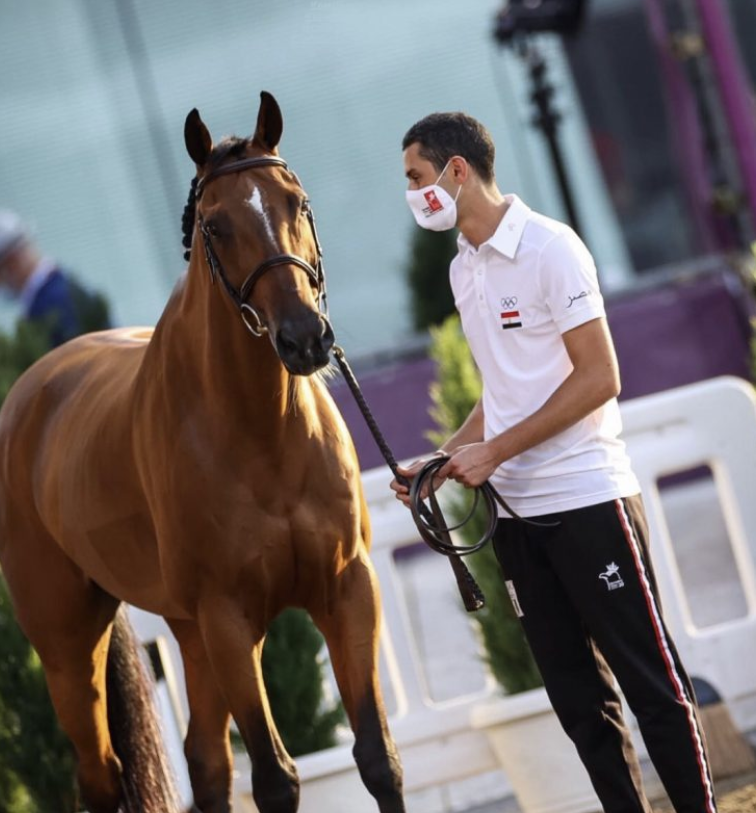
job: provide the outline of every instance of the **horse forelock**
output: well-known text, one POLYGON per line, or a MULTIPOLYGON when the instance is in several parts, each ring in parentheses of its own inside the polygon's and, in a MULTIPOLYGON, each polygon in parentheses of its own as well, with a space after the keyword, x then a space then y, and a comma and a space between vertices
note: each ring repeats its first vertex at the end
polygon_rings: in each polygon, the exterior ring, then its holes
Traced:
POLYGON ((235 136, 226 136, 218 144, 214 146, 207 162, 207 172, 217 169, 220 166, 229 158, 240 158, 246 150, 252 143, 250 139, 242 138, 235 136))

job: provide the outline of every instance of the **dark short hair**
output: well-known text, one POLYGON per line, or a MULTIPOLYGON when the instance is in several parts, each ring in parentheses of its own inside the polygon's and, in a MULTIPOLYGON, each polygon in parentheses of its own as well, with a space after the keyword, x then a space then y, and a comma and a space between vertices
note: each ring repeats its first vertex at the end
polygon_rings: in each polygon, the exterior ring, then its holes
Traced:
POLYGON ((440 172, 453 156, 459 155, 466 159, 484 182, 489 183, 494 179, 495 146, 488 129, 470 115, 460 112, 430 114, 419 121, 408 130, 402 141, 402 149, 405 150, 414 143, 418 143, 420 156, 431 162, 440 172))

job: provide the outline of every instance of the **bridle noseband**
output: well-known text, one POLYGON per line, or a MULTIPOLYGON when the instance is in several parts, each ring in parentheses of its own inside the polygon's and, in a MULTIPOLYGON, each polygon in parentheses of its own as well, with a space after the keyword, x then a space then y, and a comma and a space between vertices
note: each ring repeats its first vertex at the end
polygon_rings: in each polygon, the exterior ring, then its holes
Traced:
MULTIPOLYGON (((238 309, 245 325, 252 334, 259 337, 266 333, 267 329, 258 313, 247 301, 259 279, 269 270, 279 265, 295 265, 306 272, 317 291, 318 307, 323 317, 327 319, 327 302, 325 278, 322 250, 315 224, 314 215, 308 200, 304 200, 304 210, 311 228, 317 252, 317 262, 315 267, 299 256, 287 253, 275 255, 262 261, 246 278, 238 291, 229 281, 213 245, 210 233, 199 211, 197 217, 200 233, 202 237, 206 260, 210 271, 213 284, 219 276, 226 291, 238 309)), ((278 166, 288 170, 287 162, 280 157, 269 156, 243 159, 222 166, 210 172, 197 182, 195 201, 199 202, 201 195, 209 182, 222 175, 236 173, 247 169, 278 166)))

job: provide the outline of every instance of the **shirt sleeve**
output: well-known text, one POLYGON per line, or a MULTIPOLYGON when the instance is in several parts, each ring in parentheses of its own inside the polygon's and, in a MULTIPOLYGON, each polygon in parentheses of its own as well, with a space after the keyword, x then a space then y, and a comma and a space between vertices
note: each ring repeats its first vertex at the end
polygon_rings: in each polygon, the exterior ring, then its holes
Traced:
POLYGON ((599 288, 597 271, 592 256, 584 244, 574 232, 569 229, 553 239, 542 249, 539 266, 539 277, 542 294, 553 319, 562 334, 591 320, 605 316, 604 302, 599 288))

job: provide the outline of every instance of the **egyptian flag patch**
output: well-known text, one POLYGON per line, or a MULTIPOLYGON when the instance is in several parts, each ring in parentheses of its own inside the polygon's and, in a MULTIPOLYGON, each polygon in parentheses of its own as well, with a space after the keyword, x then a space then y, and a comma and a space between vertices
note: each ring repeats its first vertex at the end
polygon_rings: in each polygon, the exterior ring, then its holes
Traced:
POLYGON ((520 312, 517 310, 509 310, 501 313, 502 329, 505 330, 516 328, 521 328, 522 324, 520 312))

